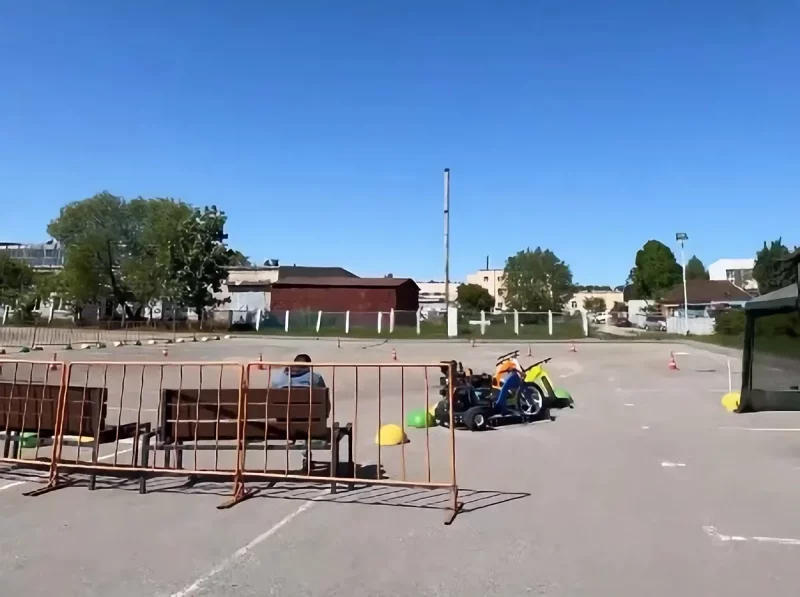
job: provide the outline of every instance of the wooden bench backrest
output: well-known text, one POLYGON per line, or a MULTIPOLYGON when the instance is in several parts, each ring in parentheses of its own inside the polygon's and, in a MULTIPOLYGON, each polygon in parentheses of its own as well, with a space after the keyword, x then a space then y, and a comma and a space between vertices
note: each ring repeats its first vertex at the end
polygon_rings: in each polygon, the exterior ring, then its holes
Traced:
MULTIPOLYGON (((327 420, 330 409, 327 388, 300 388, 284 389, 248 388, 246 395, 244 435, 248 441, 264 439, 266 433, 270 439, 286 439, 288 430, 288 439, 302 439, 309 435, 313 438, 324 437, 328 430, 327 420)), ((238 415, 239 389, 233 389, 173 390, 163 390, 161 435, 163 441, 236 440, 236 423, 238 415)))
MULTIPOLYGON (((38 432, 45 436, 55 434, 56 415, 60 386, 51 384, 22 381, 1 381, 0 386, 0 431, 38 432)), ((67 404, 64 434, 92 436, 105 428, 107 389, 94 387, 71 386, 67 390, 67 404)))

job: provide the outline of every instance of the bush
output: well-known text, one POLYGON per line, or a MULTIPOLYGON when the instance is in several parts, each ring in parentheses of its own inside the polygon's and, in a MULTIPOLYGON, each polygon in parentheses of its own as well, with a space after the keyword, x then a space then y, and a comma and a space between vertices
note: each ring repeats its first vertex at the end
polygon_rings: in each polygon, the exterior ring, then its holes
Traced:
POLYGON ((744 311, 738 310, 732 310, 723 312, 716 316, 715 327, 716 333, 727 335, 739 335, 744 333, 746 318, 744 311))
MULTIPOLYGON (((540 325, 548 323, 549 317, 547 313, 519 313, 519 321, 521 325, 540 325)), ((554 314, 555 316, 559 314, 554 314)))

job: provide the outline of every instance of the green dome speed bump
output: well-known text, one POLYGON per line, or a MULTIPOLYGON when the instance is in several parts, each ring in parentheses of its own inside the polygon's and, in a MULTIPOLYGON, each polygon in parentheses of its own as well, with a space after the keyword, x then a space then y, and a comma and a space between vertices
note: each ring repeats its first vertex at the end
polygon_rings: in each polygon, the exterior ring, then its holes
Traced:
POLYGON ((423 408, 419 409, 416 409, 409 412, 406 417, 406 426, 414 428, 425 428, 434 426, 435 422, 433 417, 430 412, 427 411, 423 408))

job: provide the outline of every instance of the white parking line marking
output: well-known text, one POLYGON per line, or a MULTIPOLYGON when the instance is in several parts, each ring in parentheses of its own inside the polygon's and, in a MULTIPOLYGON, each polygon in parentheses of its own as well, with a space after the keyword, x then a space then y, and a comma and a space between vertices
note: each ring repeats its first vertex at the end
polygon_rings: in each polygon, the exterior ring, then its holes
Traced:
POLYGON ((26 483, 26 481, 15 481, 17 482, 12 482, 3 486, 0 486, 0 491, 1 491, 15 487, 26 483))
POLYGON ((800 546, 800 539, 787 538, 765 537, 759 537, 755 536, 757 537, 752 537, 753 540, 759 542, 780 544, 781 545, 800 546))
POLYGON ((746 431, 767 432, 800 432, 800 428, 758 428, 736 427, 726 426, 724 427, 719 427, 719 429, 728 430, 742 430, 746 431))
MULTIPOLYGON (((28 482, 26 481, 16 481, 5 485, 0 486, 0 491, 1 491, 25 484, 28 482)), ((118 457, 124 454, 132 452, 134 448, 130 448, 117 452, 118 457)), ((107 455, 99 457, 98 460, 106 460, 110 459, 114 457, 113 453, 107 455)), ((132 440, 120 440, 120 443, 131 443, 132 440)))
POLYGON ((631 403, 625 403, 624 406, 628 407, 632 407, 635 405, 631 403))
POLYGON ((651 428, 648 426, 642 426, 641 429, 643 430, 647 430, 651 428))
POLYGON ((229 567, 237 561, 248 554, 251 550, 272 536, 289 523, 296 517, 313 506, 314 503, 327 494, 327 489, 325 492, 305 502, 298 508, 287 515, 266 531, 235 552, 229 557, 213 568, 207 573, 182 590, 172 594, 171 597, 187 597, 195 593, 207 582, 212 578, 229 567))
POLYGON ((677 463, 673 462, 665 461, 661 463, 662 468, 666 468, 686 467, 686 463, 677 463))
POLYGON ((747 541, 746 537, 736 536, 732 536, 720 534, 714 526, 704 526, 703 529, 711 538, 719 541, 726 542, 734 541, 741 542, 747 541))
POLYGON ((719 533, 715 526, 704 526, 703 529, 712 539, 723 542, 743 542, 752 541, 760 543, 768 543, 789 546, 800 546, 800 539, 756 536, 748 538, 740 536, 726 535, 719 533))

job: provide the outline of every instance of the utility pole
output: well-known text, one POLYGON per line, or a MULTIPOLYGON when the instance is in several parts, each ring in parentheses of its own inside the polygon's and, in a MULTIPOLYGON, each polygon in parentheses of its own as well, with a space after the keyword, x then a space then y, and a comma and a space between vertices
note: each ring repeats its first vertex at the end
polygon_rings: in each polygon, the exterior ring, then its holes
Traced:
POLYGON ((450 169, 445 167, 444 172, 444 238, 445 260, 445 303, 447 311, 449 312, 450 302, 450 297, 449 293, 450 281, 449 269, 450 261, 450 233, 449 229, 450 205, 450 169))
POLYGON ((686 266, 684 252, 684 241, 689 239, 687 233, 676 233, 676 240, 680 242, 683 283, 684 305, 685 332, 687 336, 689 333, 688 304, 687 282, 686 275, 686 266))

